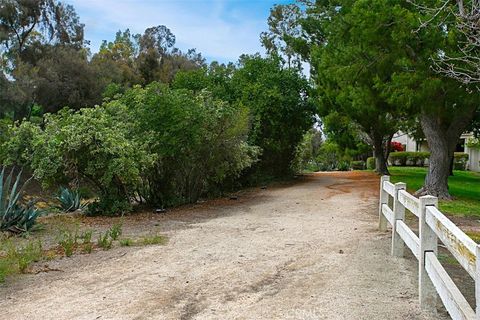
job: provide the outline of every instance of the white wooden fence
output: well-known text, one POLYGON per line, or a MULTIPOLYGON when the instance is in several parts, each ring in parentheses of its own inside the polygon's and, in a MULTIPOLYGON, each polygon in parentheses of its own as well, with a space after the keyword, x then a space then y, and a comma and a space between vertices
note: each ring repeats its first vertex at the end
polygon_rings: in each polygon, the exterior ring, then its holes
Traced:
POLYGON ((419 262, 419 297, 420 305, 423 309, 435 312, 437 295, 439 296, 453 320, 462 319, 480 320, 480 245, 478 245, 441 212, 437 209, 438 201, 436 197, 428 196, 417 198, 407 192, 405 183, 392 184, 387 176, 382 176, 380 186, 379 221, 379 229, 386 232, 388 223, 392 226, 392 241, 391 252, 393 256, 403 257, 405 246, 410 249, 419 262), (437 249, 439 239, 459 263, 475 281, 476 313, 472 308, 440 263, 437 257, 437 249), (419 218, 419 229, 418 236, 405 224, 405 208, 419 218), (393 208, 389 208, 389 198, 392 198, 393 208))

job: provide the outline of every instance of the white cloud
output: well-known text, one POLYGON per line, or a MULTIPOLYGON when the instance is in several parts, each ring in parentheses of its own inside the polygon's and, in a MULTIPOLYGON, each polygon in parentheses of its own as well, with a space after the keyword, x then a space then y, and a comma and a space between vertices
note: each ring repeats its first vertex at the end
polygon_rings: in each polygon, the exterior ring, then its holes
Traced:
POLYGON ((177 46, 182 49, 195 48, 205 56, 234 61, 243 53, 254 53, 262 50, 259 41, 259 33, 266 29, 266 18, 269 12, 249 12, 245 10, 238 10, 238 6, 242 6, 241 1, 234 2, 237 10, 229 10, 233 3, 222 0, 179 0, 175 1, 165 0, 147 0, 143 1, 125 0, 68 0, 67 2, 74 5, 82 20, 86 25, 86 37, 92 39, 92 49, 96 50, 101 39, 111 40, 117 30, 129 28, 132 32, 142 33, 146 28, 157 25, 167 25, 177 37, 177 46))

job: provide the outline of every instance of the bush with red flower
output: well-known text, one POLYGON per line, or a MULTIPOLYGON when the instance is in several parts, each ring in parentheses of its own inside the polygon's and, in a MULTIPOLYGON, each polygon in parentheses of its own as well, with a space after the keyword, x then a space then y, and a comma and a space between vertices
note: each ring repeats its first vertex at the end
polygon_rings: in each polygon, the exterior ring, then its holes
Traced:
POLYGON ((390 147, 390 151, 393 152, 400 152, 404 151, 403 145, 399 142, 391 142, 390 147))

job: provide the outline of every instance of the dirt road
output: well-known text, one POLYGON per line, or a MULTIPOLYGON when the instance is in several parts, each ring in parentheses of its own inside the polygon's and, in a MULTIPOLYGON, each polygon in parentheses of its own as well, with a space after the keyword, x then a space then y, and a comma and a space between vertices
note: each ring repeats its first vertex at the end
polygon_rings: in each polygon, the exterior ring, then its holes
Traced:
POLYGON ((418 308, 414 261, 389 257, 389 235, 377 232, 377 177, 367 173, 331 173, 311 175, 304 181, 290 186, 257 191, 252 195, 220 205, 191 212, 190 218, 179 219, 174 215, 165 219, 166 233, 170 240, 168 245, 118 249, 59 260, 51 266, 63 271, 21 276, 7 286, 0 288, 0 319, 258 319, 434 319, 420 312, 418 308))

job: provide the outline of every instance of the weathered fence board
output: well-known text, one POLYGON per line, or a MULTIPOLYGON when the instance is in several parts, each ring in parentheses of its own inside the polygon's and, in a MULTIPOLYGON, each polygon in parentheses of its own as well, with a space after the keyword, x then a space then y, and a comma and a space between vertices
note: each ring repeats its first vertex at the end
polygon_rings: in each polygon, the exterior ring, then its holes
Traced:
POLYGON ((419 199, 418 199, 404 190, 400 190, 398 194, 398 198, 399 202, 403 204, 405 208, 409 210, 411 212, 418 217, 419 217, 419 199))
POLYGON ((430 252, 426 252, 425 267, 429 276, 433 283, 445 307, 453 319, 458 320, 462 319, 469 320, 475 320, 476 316, 475 313, 459 290, 440 263, 434 253, 430 252))
POLYGON ((388 223, 392 224, 392 255, 402 257, 405 246, 410 249, 419 262, 419 299, 421 308, 435 312, 437 296, 440 297, 453 320, 480 320, 480 247, 437 208, 438 201, 437 197, 427 196, 417 198, 407 192, 405 183, 389 183, 389 177, 383 176, 380 183, 380 204, 379 208, 380 230, 385 231, 388 223), (440 240, 475 281, 476 314, 438 260, 437 253, 438 240, 440 240), (418 237, 405 222, 405 208, 419 218, 419 228, 418 237), (389 196, 393 197, 393 209, 389 205, 389 196))
POLYGON ((470 275, 474 280, 476 277, 476 243, 462 231, 451 221, 446 217, 435 207, 428 207, 427 210, 426 220, 429 225, 434 231, 438 237, 463 267, 470 275))

